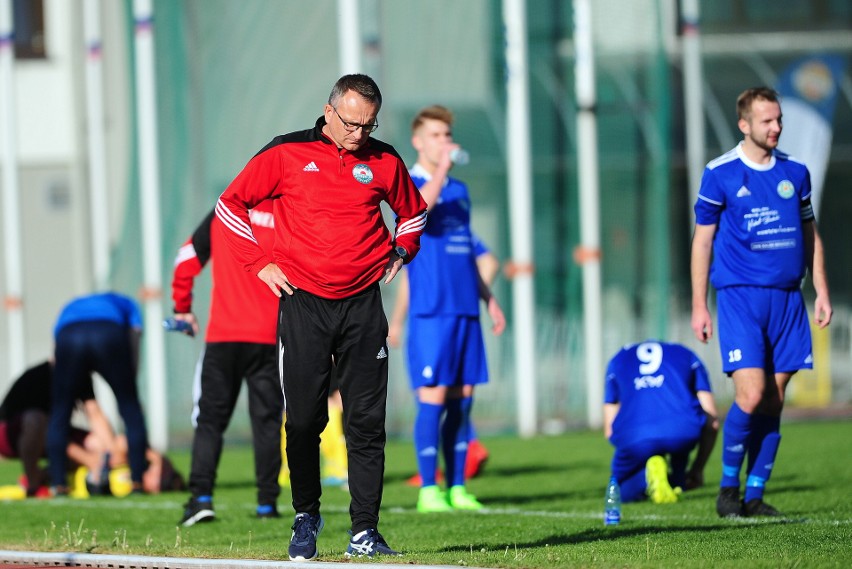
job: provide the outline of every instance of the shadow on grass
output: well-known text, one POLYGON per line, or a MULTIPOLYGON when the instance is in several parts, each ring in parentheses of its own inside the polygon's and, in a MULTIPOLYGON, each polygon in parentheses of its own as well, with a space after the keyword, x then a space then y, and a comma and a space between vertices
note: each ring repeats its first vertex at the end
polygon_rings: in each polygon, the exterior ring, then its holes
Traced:
MULTIPOLYGON (((671 527, 673 526, 647 526, 630 528, 622 526, 615 528, 602 528, 590 529, 572 534, 555 534, 536 540, 501 545, 496 547, 504 547, 508 545, 512 547, 527 548, 577 544, 600 541, 606 541, 646 535, 654 535, 675 532, 707 532, 725 530, 729 530, 731 526, 722 524, 712 524, 714 525, 671 527)), ((466 545, 446 547, 442 550, 448 552, 461 551, 469 551, 470 545, 466 545)), ((482 543, 482 548, 490 546, 482 543)), ((474 549, 480 545, 474 544, 474 549)))
MULTIPOLYGON (((720 522, 715 524, 711 524, 688 526, 651 526, 631 527, 627 524, 616 527, 588 529, 578 533, 568 534, 555 534, 536 540, 499 545, 482 543, 472 543, 474 549, 483 548, 499 549, 507 546, 521 548, 541 548, 546 546, 571 545, 600 541, 608 541, 639 536, 662 535, 678 532, 701 534, 706 532, 725 531, 730 530, 739 524, 720 522)), ((471 550, 471 543, 467 544, 442 548, 441 552, 462 552, 471 550)), ((802 523, 806 520, 764 520, 760 524, 780 524, 802 523)))

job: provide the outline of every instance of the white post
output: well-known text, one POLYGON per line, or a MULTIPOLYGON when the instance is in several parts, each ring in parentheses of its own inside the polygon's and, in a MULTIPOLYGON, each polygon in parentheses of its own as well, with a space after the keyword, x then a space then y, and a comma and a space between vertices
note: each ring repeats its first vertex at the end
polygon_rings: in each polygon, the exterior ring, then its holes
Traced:
POLYGON ((103 92, 102 46, 100 12, 100 0, 84 0, 84 30, 86 54, 86 103, 87 113, 90 204, 90 220, 94 283, 96 289, 102 291, 109 288, 109 218, 107 206, 106 175, 106 158, 103 115, 104 111, 103 92))
POLYGON ((694 213, 693 206, 696 200, 705 164, 705 127, 703 111, 703 96, 702 92, 703 76, 700 37, 700 9, 698 0, 681 0, 681 24, 683 55, 683 80, 687 158, 687 169, 690 201, 688 205, 691 218, 694 222, 694 213))
POLYGON ((594 429, 602 425, 603 383, 602 323, 599 208, 599 184, 596 115, 595 107, 596 101, 593 43, 590 0, 574 0, 575 81, 578 110, 577 122, 578 132, 577 141, 581 245, 574 255, 583 268, 583 287, 585 362, 588 425, 594 429))
POLYGON ((338 12, 337 16, 339 45, 339 62, 342 75, 357 73, 363 73, 362 66, 360 33, 358 0, 337 0, 338 12))
POLYGON ((1 158, 3 174, 3 247, 5 263, 5 293, 3 301, 7 319, 7 357, 10 382, 25 369, 25 332, 23 310, 23 275, 21 251, 22 242, 20 216, 17 147, 17 133, 14 61, 14 30, 11 0, 0 0, 0 123, 2 142, 1 158))
POLYGON ((521 437, 530 437, 537 433, 536 344, 532 233, 532 195, 526 17, 526 2, 522 0, 503 0, 503 19, 506 32, 507 103, 507 162, 512 261, 516 270, 512 283, 513 308, 512 312, 515 353, 516 395, 518 403, 518 429, 521 437))
POLYGON ((147 366, 148 394, 147 409, 149 440, 152 447, 161 451, 166 451, 168 440, 168 425, 167 402, 165 387, 165 365, 161 278, 162 264, 161 260, 158 146, 153 30, 153 17, 152 0, 134 0, 136 85, 137 91, 138 154, 143 256, 143 299, 145 318, 145 354, 147 366))

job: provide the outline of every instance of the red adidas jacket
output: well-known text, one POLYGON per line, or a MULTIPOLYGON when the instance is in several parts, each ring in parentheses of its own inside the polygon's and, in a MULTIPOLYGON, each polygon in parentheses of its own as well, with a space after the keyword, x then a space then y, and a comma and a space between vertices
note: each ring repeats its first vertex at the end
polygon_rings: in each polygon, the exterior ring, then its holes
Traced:
MULTIPOLYGON (((227 231, 212 211, 180 249, 175 260, 172 285, 172 295, 175 313, 188 313, 192 311, 193 287, 194 281, 208 262, 212 260, 212 287, 209 317, 206 327, 206 342, 241 342, 265 344, 277 344, 277 325, 278 299, 261 280, 254 275, 246 272, 228 248, 224 235, 227 231)), ((267 200, 257 205, 249 213, 253 234, 264 251, 271 252, 274 238, 274 221, 272 213, 272 202, 267 200)))
POLYGON ((382 278, 394 244, 403 246, 409 253, 408 262, 417 254, 426 218, 426 205, 412 181, 402 160, 392 146, 372 138, 356 153, 340 149, 321 132, 325 119, 320 116, 314 128, 277 137, 252 158, 219 198, 216 208, 217 217, 228 230, 226 239, 242 267, 254 276, 268 263, 275 262, 295 287, 324 298, 345 298, 362 291, 382 278), (274 203, 275 243, 271 256, 259 245, 248 218, 248 209, 271 197, 274 203), (397 215, 395 235, 391 235, 383 219, 380 204, 384 200, 397 215))

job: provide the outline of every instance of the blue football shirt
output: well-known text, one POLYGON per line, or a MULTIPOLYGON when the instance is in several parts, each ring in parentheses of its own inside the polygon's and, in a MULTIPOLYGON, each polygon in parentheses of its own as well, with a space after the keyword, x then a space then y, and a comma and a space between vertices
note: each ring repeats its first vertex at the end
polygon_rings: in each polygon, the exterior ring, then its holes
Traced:
POLYGON ((103 321, 114 322, 130 328, 142 328, 142 317, 137 303, 131 298, 121 294, 109 292, 89 295, 75 298, 63 307, 54 329, 54 336, 67 325, 78 322, 97 321, 103 321))
MULTIPOLYGON (((437 202, 428 214, 426 227, 421 237, 421 249, 417 256, 407 265, 410 287, 410 313, 414 316, 449 315, 479 316, 478 274, 475 258, 474 242, 470 225, 470 200, 466 184, 449 176, 437 202)), ((430 179, 430 174, 418 164, 409 171, 413 180, 419 189, 430 179)))
POLYGON ((710 280, 716 289, 738 285, 771 287, 788 289, 798 287, 805 271, 805 258, 801 223, 814 218, 810 203, 811 187, 809 174, 805 165, 776 150, 769 163, 764 165, 750 161, 739 146, 710 162, 705 169, 695 207, 696 223, 703 225, 716 224, 710 280))
POLYGON ((613 424, 613 434, 610 441, 616 446, 628 446, 636 441, 694 434, 702 428, 704 423, 704 414, 696 395, 697 391, 711 391, 708 373, 700 359, 690 350, 678 344, 650 341, 626 346, 609 361, 606 374, 605 391, 605 403, 619 403, 620 407, 613 424))

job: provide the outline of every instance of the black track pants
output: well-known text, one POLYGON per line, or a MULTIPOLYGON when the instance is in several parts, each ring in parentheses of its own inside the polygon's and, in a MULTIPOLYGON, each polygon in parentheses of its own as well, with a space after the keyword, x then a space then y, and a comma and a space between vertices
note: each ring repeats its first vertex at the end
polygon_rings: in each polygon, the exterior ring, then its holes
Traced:
POLYGON ((319 443, 321 434, 328 420, 327 401, 333 356, 336 365, 343 405, 343 418, 349 464, 350 511, 353 533, 377 526, 383 489, 386 405, 388 372, 387 325, 378 284, 354 296, 336 300, 324 299, 299 290, 292 296, 283 294, 280 304, 278 329, 279 337, 279 366, 285 396, 287 451, 294 508, 296 512, 319 513, 321 496, 319 443))
POLYGON ((232 342, 206 343, 202 359, 200 376, 195 395, 195 408, 193 412, 194 433, 189 488, 193 496, 212 495, 223 444, 223 435, 229 424, 244 378, 248 389, 248 399, 253 441, 258 504, 275 504, 280 491, 278 477, 281 466, 280 441, 280 430, 283 408, 283 396, 279 380, 275 345, 232 342))

